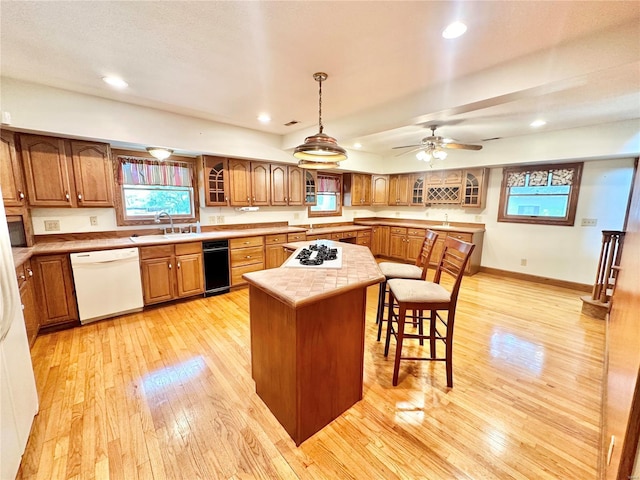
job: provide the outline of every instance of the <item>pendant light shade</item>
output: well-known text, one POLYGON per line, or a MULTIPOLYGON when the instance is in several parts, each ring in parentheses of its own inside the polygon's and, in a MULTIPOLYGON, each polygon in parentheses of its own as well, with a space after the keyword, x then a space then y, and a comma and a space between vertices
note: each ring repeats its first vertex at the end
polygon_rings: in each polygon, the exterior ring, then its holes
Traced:
POLYGON ((302 168, 334 168, 340 165, 336 162, 347 159, 346 150, 338 145, 336 139, 323 133, 322 116, 322 82, 326 80, 328 76, 326 73, 319 72, 314 74, 314 78, 319 84, 319 132, 306 138, 304 143, 295 148, 294 152, 294 156, 300 160, 298 165, 302 168), (318 167, 317 164, 325 164, 318 167))

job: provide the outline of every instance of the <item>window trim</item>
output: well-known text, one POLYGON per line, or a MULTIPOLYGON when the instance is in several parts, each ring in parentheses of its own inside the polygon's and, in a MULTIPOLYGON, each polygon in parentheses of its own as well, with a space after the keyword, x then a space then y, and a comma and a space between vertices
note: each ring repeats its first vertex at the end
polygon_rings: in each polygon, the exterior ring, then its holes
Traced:
MULTIPOLYGON (((116 224, 120 226, 156 225, 153 216, 147 216, 134 219, 129 219, 125 216, 124 207, 124 191, 123 186, 119 181, 118 171, 119 165, 118 157, 122 156, 135 157, 143 159, 157 160, 146 152, 112 149, 112 159, 113 173, 117 191, 115 196, 116 224)), ((172 155, 172 160, 190 164, 193 181, 193 215, 189 216, 182 215, 173 217, 174 225, 194 223, 200 219, 200 193, 198 183, 199 176, 198 171, 197 158, 183 157, 172 155)))
POLYGON ((575 219, 580 187, 583 162, 575 163, 532 164, 521 166, 503 168, 503 175, 500 192, 500 196, 497 221, 499 222, 567 226, 573 226, 575 223, 575 219), (574 169, 573 179, 568 196, 567 215, 562 218, 531 215, 506 215, 508 193, 507 178, 510 173, 522 173, 536 171, 556 170, 557 169, 574 169))
POLYGON ((307 207, 308 211, 307 213, 309 218, 328 217, 342 216, 342 209, 343 205, 342 194, 342 190, 343 182, 342 173, 334 173, 330 172, 318 171, 316 179, 316 201, 317 203, 318 196, 322 193, 319 189, 319 183, 318 178, 322 176, 329 177, 334 177, 338 179, 340 186, 339 190, 336 194, 336 203, 337 211, 329 213, 325 212, 315 212, 311 210, 315 205, 310 205, 307 207))

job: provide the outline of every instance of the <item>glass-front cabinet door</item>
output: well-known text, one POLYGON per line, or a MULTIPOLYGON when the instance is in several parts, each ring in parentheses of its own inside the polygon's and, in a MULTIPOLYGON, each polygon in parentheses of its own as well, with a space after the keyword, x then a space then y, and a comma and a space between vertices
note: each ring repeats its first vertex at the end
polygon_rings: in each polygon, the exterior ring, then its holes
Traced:
POLYGON ((411 192, 410 205, 415 206, 420 206, 425 203, 424 192, 424 183, 425 177, 423 173, 413 174, 411 180, 411 192))
POLYGON ((228 196, 228 159, 220 157, 204 156, 203 159, 204 177, 205 205, 210 206, 225 206, 229 205, 228 196))
POLYGON ((304 205, 308 206, 311 205, 316 205, 317 201, 317 192, 316 188, 317 180, 317 172, 308 170, 305 170, 305 196, 304 205))

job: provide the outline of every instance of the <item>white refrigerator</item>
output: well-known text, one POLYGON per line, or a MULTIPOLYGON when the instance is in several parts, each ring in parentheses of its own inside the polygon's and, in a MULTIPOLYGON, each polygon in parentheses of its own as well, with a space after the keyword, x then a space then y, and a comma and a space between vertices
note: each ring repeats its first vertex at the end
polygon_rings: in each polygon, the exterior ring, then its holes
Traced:
POLYGON ((23 455, 34 418, 38 411, 38 398, 28 342, 17 283, 4 207, 0 194, 0 479, 15 479, 23 455))

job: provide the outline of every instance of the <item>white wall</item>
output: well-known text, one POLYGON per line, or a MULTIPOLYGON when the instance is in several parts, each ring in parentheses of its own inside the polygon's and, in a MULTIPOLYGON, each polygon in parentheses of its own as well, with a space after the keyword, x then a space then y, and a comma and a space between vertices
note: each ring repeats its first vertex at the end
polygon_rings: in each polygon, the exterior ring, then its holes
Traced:
MULTIPOLYGON (((221 216, 224 224, 285 221, 292 225, 313 223, 317 224, 351 220, 355 217, 378 216, 436 220, 442 221, 446 212, 450 221, 485 223, 487 230, 484 244, 482 264, 489 267, 588 284, 593 282, 600 250, 600 231, 604 229, 621 229, 628 195, 634 156, 640 151, 640 128, 637 119, 592 127, 536 134, 490 142, 479 152, 451 152, 445 164, 437 168, 492 167, 486 209, 479 211, 451 207, 429 208, 403 207, 368 208, 345 208, 342 216, 310 220, 304 207, 267 207, 255 212, 239 212, 231 208, 201 208, 202 225, 218 224, 221 216), (502 165, 548 162, 560 160, 586 160, 577 212, 577 227, 561 227, 500 223, 496 221, 502 165), (580 218, 597 218, 597 227, 580 227, 580 218), (520 265, 522 258, 528 259, 526 268, 520 265)), ((1 109, 12 114, 12 127, 20 130, 107 141, 118 147, 136 147, 141 150, 147 145, 162 145, 188 155, 206 154, 245 157, 291 163, 295 161, 289 152, 282 149, 282 139, 278 136, 209 121, 14 80, 2 78, 1 109)), ((55 219, 60 221, 61 233, 118 230, 114 209, 40 209, 32 210, 34 233, 45 234, 44 220, 55 219), (98 226, 90 226, 90 216, 98 216, 98 226)), ((345 170, 385 173, 418 171, 425 166, 410 156, 386 158, 362 152, 349 151, 349 160, 342 164, 345 170)))

